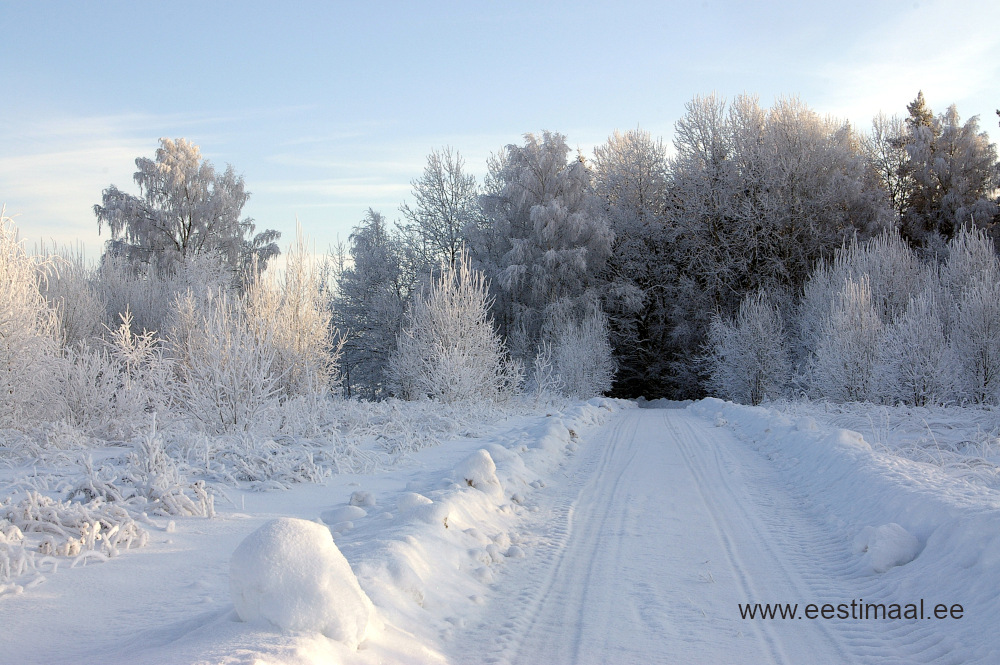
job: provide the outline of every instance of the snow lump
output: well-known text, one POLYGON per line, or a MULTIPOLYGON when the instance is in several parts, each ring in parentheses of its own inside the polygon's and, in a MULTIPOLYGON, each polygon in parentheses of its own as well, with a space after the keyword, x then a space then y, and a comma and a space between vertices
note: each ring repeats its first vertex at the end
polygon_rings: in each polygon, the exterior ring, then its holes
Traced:
POLYGON ((454 471, 455 476, 463 481, 467 485, 490 495, 502 495, 503 491, 501 484, 496 474, 496 466, 488 451, 480 449, 459 463, 454 471))
POLYGON ((290 518, 280 518, 267 523, 249 536, 237 547, 230 561, 230 582, 232 598, 240 619, 247 622, 265 621, 283 630, 319 632, 352 648, 364 640, 374 617, 374 607, 360 586, 349 564, 335 544, 328 527, 309 521, 290 518))
POLYGON ((919 552, 920 548, 917 538, 901 526, 895 523, 890 523, 877 527, 867 526, 854 538, 854 552, 858 554, 864 553, 873 570, 877 573, 884 573, 893 567, 903 565, 913 560, 919 552))

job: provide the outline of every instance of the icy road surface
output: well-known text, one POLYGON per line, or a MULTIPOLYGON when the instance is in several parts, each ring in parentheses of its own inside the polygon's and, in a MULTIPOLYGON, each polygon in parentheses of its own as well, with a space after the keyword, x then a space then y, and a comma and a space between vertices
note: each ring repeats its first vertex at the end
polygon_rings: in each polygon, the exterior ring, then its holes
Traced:
POLYGON ((602 429, 591 431, 559 487, 552 486, 538 513, 539 521, 523 530, 535 554, 518 566, 510 566, 497 581, 506 599, 494 598, 489 618, 452 642, 462 648, 449 656, 456 662, 521 663, 842 663, 879 658, 908 662, 922 646, 906 647, 911 622, 893 622, 902 630, 893 632, 885 621, 742 620, 738 603, 799 603, 848 601, 876 590, 860 588, 849 543, 806 513, 765 460, 724 430, 679 409, 633 409, 620 412, 602 429))

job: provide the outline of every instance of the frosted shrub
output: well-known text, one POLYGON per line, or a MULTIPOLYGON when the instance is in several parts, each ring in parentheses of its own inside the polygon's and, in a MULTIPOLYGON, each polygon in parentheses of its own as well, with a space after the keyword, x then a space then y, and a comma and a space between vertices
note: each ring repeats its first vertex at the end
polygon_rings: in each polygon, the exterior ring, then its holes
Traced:
POLYGON ((280 376, 275 373, 276 350, 269 330, 249 326, 243 303, 239 299, 223 296, 211 296, 203 312, 198 309, 194 297, 190 294, 176 301, 175 324, 168 342, 176 364, 177 383, 175 395, 183 410, 210 432, 244 431, 261 426, 268 426, 279 404, 280 376))
POLYGON ((105 306, 104 322, 109 326, 118 324, 119 317, 127 311, 131 313, 132 322, 137 330, 149 330, 162 333, 170 328, 173 312, 173 302, 177 295, 169 283, 151 271, 147 274, 142 268, 130 266, 119 258, 105 255, 96 276, 94 284, 97 296, 105 306))
POLYGON ((258 280, 248 294, 248 321, 260 337, 269 339, 274 346, 275 356, 273 371, 280 377, 278 383, 285 397, 324 393, 335 383, 340 344, 334 341, 331 314, 322 286, 319 269, 306 250, 305 243, 300 233, 296 244, 286 256, 286 268, 281 276, 258 280))
POLYGON ((995 403, 1000 397, 1000 282, 993 279, 978 279, 966 287, 953 307, 950 341, 950 357, 957 370, 955 385, 957 397, 979 403, 995 403))
POLYGON ((877 398, 876 371, 883 325, 872 304, 871 290, 866 276, 857 281, 850 278, 846 280, 825 321, 816 353, 813 370, 814 386, 822 396, 837 401, 865 401, 877 398))
POLYGON ((27 255, 17 237, 17 230, 12 220, 0 213, 0 427, 22 427, 45 416, 54 406, 55 396, 51 388, 55 372, 58 329, 58 317, 39 291, 38 282, 43 267, 39 261, 27 255))
POLYGON ((81 557, 93 556, 101 560, 119 554, 120 550, 146 546, 149 534, 139 526, 124 507, 97 499, 84 503, 73 501, 59 501, 35 492, 28 492, 24 498, 17 502, 0 503, 0 523, 6 523, 17 528, 18 541, 25 545, 30 544, 34 551, 44 556, 81 557))
POLYGON ((947 344, 937 302, 934 291, 928 290, 911 299, 905 313, 886 328, 880 354, 881 360, 882 394, 890 401, 922 406, 940 403, 946 399, 948 384, 945 374, 947 344))
POLYGON ((471 268, 468 257, 462 256, 454 266, 444 265, 427 290, 416 297, 407 315, 405 325, 398 338, 397 349, 390 361, 390 376, 396 392, 408 400, 427 396, 449 402, 465 399, 497 400, 506 398, 519 389, 522 378, 521 368, 510 360, 488 314, 490 300, 484 275, 471 268))
POLYGON ((82 343, 65 351, 59 367, 59 386, 65 421, 90 435, 128 440, 147 427, 150 416, 155 413, 169 413, 169 392, 172 378, 170 362, 164 358, 157 338, 148 331, 141 335, 133 334, 131 314, 126 311, 118 328, 107 332, 108 339, 99 341, 93 346, 82 343))
POLYGON ((94 349, 83 344, 66 350, 64 362, 60 364, 59 383, 64 409, 64 418, 71 425, 91 435, 123 438, 127 435, 115 426, 122 423, 116 413, 117 407, 128 400, 128 395, 123 391, 119 394, 120 386, 119 368, 112 361, 107 350, 102 348, 94 349))
POLYGON ((616 371, 616 367, 610 343, 607 317, 595 302, 579 321, 570 312, 562 311, 552 316, 545 330, 545 336, 552 345, 552 361, 554 372, 562 386, 563 395, 575 398, 584 399, 603 394, 610 390, 616 371))
POLYGON ((964 227, 948 244, 948 256, 942 268, 941 277, 943 285, 953 302, 959 300, 966 288, 978 281, 1000 281, 1000 268, 998 264, 993 242, 982 229, 971 229, 964 227))
POLYGON ((527 391, 533 398, 536 404, 549 403, 562 396, 563 382, 556 372, 553 361, 552 343, 543 341, 540 345, 533 361, 532 369, 527 386, 527 391))
POLYGON ((174 301, 179 297, 190 297, 199 310, 218 295, 233 291, 233 276, 219 255, 209 253, 195 255, 170 264, 169 269, 160 270, 154 265, 127 262, 120 257, 105 255, 95 281, 95 290, 99 301, 105 304, 107 325, 117 325, 120 316, 127 311, 131 312, 135 330, 150 330, 161 334, 172 328, 175 314, 174 301))
POLYGON ((839 296, 847 279, 857 282, 864 278, 868 280, 872 307, 881 322, 887 323, 903 315, 911 298, 935 283, 936 276, 934 268, 920 262, 917 256, 897 234, 885 233, 861 243, 856 238, 848 245, 838 250, 832 261, 821 263, 810 276, 804 287, 804 292, 799 308, 799 333, 797 353, 801 360, 816 352, 832 305, 839 296))
POLYGON ((72 348, 82 343, 89 343, 100 336, 104 329, 106 305, 98 295, 93 284, 94 270, 87 266, 83 250, 66 248, 58 255, 48 253, 43 246, 39 254, 48 256, 44 279, 39 282, 40 290, 51 307, 56 311, 59 328, 59 340, 65 348, 72 348))
POLYGON ((788 382, 790 365, 784 342, 784 330, 780 314, 763 291, 744 297, 734 321, 714 316, 709 333, 710 351, 706 359, 710 373, 709 384, 713 391, 720 396, 734 401, 756 405, 766 399, 779 396, 788 382))

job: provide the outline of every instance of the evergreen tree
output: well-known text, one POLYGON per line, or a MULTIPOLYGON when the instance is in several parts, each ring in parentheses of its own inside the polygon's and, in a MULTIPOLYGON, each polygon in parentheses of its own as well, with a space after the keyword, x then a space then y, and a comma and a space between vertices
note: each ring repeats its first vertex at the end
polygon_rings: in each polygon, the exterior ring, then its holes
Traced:
POLYGON ((954 105, 945 112, 934 117, 921 94, 908 106, 909 116, 906 120, 906 133, 902 140, 907 156, 904 168, 908 188, 902 218, 902 232, 914 245, 935 246, 954 237, 961 227, 967 225, 984 229, 991 224, 999 211, 994 192, 1000 185, 1000 166, 997 162, 996 145, 989 142, 988 133, 979 130, 978 117, 974 116, 963 124, 954 105))
POLYGON ((410 299, 415 282, 412 266, 406 259, 403 241, 399 233, 391 231, 381 213, 369 210, 365 218, 354 230, 349 239, 352 262, 338 274, 337 297, 333 300, 334 322, 344 341, 340 362, 340 374, 345 393, 374 399, 387 396, 387 363, 396 346, 396 337, 401 327, 406 305, 410 299))

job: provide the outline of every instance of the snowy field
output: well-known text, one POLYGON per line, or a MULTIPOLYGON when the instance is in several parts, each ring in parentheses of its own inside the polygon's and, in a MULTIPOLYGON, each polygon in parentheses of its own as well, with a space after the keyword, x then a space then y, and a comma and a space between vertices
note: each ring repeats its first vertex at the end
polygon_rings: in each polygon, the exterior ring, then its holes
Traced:
POLYGON ((41 450, 13 432, 4 432, 0 541, 0 663, 694 663, 999 662, 1000 646, 992 625, 1000 609, 1000 497, 997 493, 998 415, 989 409, 921 409, 789 403, 753 408, 710 399, 690 404, 597 400, 538 411, 389 402, 343 417, 336 445, 304 441, 183 441, 153 433, 135 447, 84 448, 78 440, 41 450), (795 619, 748 617, 760 604, 794 605, 795 619), (900 619, 857 616, 867 611, 900 612, 900 619))

